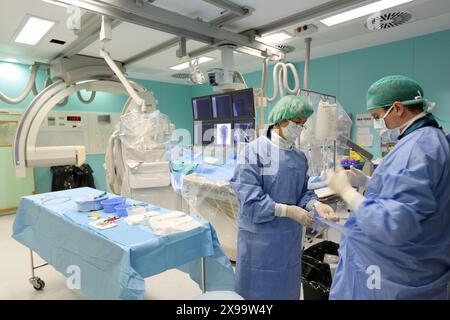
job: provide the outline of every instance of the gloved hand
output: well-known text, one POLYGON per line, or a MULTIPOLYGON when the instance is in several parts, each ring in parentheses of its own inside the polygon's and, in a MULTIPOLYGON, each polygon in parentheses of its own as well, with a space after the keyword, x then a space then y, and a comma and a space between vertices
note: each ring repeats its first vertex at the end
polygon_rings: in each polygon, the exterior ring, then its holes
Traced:
POLYGON ((318 201, 317 201, 314 206, 316 210, 317 213, 322 217, 328 220, 333 222, 337 222, 339 221, 339 217, 335 215, 335 213, 333 209, 330 206, 318 201))
POLYGON ((365 175, 362 171, 357 169, 352 166, 351 167, 349 171, 347 171, 347 172, 349 179, 350 182, 353 187, 365 187, 369 181, 370 179, 369 177, 365 175))
POLYGON ((349 181, 349 179, 345 170, 340 166, 338 166, 335 171, 331 170, 327 171, 327 180, 329 188, 330 188, 338 195, 342 197, 346 193, 352 191, 350 190, 354 190, 349 181))
POLYGON ((336 171, 329 170, 327 173, 327 181, 331 189, 338 195, 349 205, 350 209, 355 210, 359 207, 364 200, 364 197, 360 194, 351 186, 350 182, 345 170, 340 166, 338 166, 336 171))
POLYGON ((309 212, 302 208, 297 206, 292 205, 280 204, 276 204, 275 209, 275 215, 279 217, 287 217, 305 226, 306 227, 311 227, 313 224, 313 218, 311 214, 309 212))

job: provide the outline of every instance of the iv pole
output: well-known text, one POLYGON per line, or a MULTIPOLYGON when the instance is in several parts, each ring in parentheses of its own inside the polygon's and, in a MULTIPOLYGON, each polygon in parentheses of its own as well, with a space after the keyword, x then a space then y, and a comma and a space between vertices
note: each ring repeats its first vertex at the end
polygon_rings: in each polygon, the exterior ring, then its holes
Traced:
MULTIPOLYGON (((304 39, 306 46, 305 66, 304 71, 304 89, 308 91, 309 83, 309 78, 310 64, 311 50, 311 46, 312 38, 308 37, 304 39)), ((333 169, 336 170, 336 163, 337 145, 336 138, 333 142, 333 169)))

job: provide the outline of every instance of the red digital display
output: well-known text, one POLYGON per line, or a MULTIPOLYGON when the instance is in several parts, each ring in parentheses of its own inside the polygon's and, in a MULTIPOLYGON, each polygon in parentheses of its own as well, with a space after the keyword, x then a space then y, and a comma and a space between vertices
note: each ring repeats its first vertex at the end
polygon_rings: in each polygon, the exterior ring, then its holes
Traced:
POLYGON ((81 117, 79 116, 68 116, 67 119, 67 121, 81 121, 81 117))

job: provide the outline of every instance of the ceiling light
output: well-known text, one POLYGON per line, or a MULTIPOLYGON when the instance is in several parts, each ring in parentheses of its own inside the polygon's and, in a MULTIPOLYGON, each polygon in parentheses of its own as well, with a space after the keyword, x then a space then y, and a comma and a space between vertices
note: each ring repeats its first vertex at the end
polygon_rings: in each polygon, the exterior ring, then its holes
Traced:
POLYGON ((39 18, 34 17, 30 17, 16 38, 15 42, 21 43, 29 45, 35 45, 47 34, 50 29, 54 26, 55 22, 39 18))
POLYGON ((256 40, 269 44, 277 44, 282 42, 293 37, 291 35, 284 31, 280 32, 274 33, 266 35, 256 38, 256 40))
POLYGON ((324 24, 328 26, 332 26, 348 21, 358 18, 393 7, 409 2, 414 0, 382 0, 364 6, 341 13, 321 20, 320 21, 324 24))
POLYGON ((16 63, 20 62, 16 59, 14 58, 7 58, 3 60, 6 62, 15 63, 16 63))
MULTIPOLYGON (((189 68, 189 61, 181 64, 170 67, 170 69, 179 71, 184 69, 189 68)), ((198 58, 198 64, 200 64, 213 60, 213 58, 207 57, 206 56, 198 58)))

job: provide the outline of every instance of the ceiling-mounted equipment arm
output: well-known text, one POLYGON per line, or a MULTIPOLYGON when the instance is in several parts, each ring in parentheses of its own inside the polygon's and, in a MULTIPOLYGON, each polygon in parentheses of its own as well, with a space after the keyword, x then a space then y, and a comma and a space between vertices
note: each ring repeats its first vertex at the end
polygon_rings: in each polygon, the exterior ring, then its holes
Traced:
MULTIPOLYGON (((101 29, 101 25, 102 21, 101 17, 94 13, 88 12, 82 15, 80 24, 81 30, 77 31, 76 34, 77 38, 72 42, 64 47, 64 49, 50 60, 50 62, 54 62, 64 57, 71 57, 81 52, 90 45, 98 40, 98 35, 101 29)), ((120 21, 116 20, 111 23, 111 28, 115 28, 120 25, 120 21)))
POLYGON ((306 47, 305 58, 304 77, 304 89, 309 89, 309 72, 310 68, 311 50, 311 46, 312 38, 307 37, 304 41, 305 41, 306 47))
MULTIPOLYGON (((114 61, 111 57, 109 53, 102 48, 100 51, 100 56, 104 59, 106 63, 111 69, 119 79, 125 88, 127 92, 137 105, 141 107, 141 111, 144 112, 146 111, 146 104, 144 99, 139 96, 121 70, 114 61)), ((106 16, 102 16, 102 22, 101 29, 99 37, 103 47, 108 41, 112 40, 112 19, 106 16)))
POLYGON ((108 65, 113 71, 119 79, 125 88, 130 97, 134 100, 137 105, 141 106, 143 113, 145 110, 145 101, 140 97, 139 96, 130 84, 125 76, 120 69, 115 63, 108 53, 104 50, 102 50, 104 49, 100 50, 100 55, 105 61, 108 65))
MULTIPOLYGON (((175 37, 137 54, 123 61, 123 64, 126 66, 134 63, 161 52, 170 48, 178 44, 180 37, 175 37)), ((249 10, 247 14, 241 16, 233 13, 224 14, 207 22, 213 25, 218 27, 222 27, 227 24, 234 22, 237 20, 242 19, 252 14, 252 11, 249 10)), ((188 55, 192 57, 189 53, 188 55)))
POLYGON ((231 32, 212 25, 208 23, 187 17, 153 5, 147 4, 138 7, 133 1, 123 0, 99 0, 95 1, 81 0, 54 0, 58 2, 71 5, 75 4, 83 9, 123 21, 143 26, 195 40, 212 45, 218 45, 226 43, 249 48, 258 51, 264 56, 271 57, 276 60, 284 58, 284 52, 278 48, 256 41, 251 37, 237 33, 231 32))

